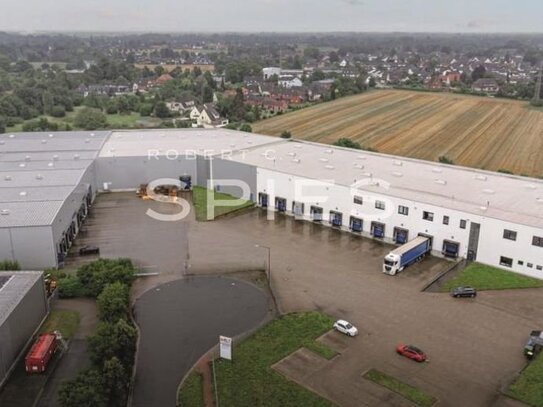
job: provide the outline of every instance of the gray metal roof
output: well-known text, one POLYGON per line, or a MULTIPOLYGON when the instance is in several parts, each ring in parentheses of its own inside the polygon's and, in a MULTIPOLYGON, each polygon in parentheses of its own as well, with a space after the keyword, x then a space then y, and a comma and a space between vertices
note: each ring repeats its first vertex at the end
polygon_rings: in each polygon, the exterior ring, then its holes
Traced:
POLYGON ((4 171, 0 172, 0 188, 4 188, 21 187, 25 188, 47 186, 74 186, 78 183, 85 171, 84 169, 64 170, 56 170, 38 171, 4 171))
POLYGON ((6 134, 0 135, 0 150, 6 152, 25 152, 64 151, 97 151, 101 149, 103 144, 109 135, 109 132, 67 132, 41 133, 24 133, 6 134))
POLYGON ((68 198, 74 189, 73 186, 63 186, 41 187, 25 188, 27 187, 19 186, 21 187, 5 188, 0 188, 0 209, 3 203, 12 202, 29 202, 52 201, 63 201, 68 198))
POLYGON ((42 271, 7 271, 9 272, 0 271, 0 277, 7 278, 7 281, 0 288, 0 326, 4 324, 4 323, 11 313, 27 294, 28 292, 37 281, 42 278, 42 271))
POLYGON ((98 152, 96 151, 57 151, 35 152, 3 152, 0 147, 0 162, 16 162, 18 163, 40 161, 50 162, 61 161, 74 161, 78 159, 82 160, 92 160, 97 156, 98 152))
POLYGON ((68 160, 32 161, 27 162, 5 161, 0 161, 0 172, 21 171, 25 171, 40 170, 44 171, 58 169, 85 169, 94 162, 91 158, 86 160, 68 160))
POLYGON ((63 205, 63 201, 56 200, 54 201, 22 202, 6 202, 0 203, 0 228, 5 227, 43 226, 52 224, 56 215, 63 205))

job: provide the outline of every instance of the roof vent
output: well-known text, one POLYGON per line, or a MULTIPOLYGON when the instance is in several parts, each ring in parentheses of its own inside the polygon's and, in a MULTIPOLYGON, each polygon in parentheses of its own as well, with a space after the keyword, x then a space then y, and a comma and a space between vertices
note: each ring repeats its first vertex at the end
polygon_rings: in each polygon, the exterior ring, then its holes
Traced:
POLYGON ((35 178, 37 179, 35 180, 42 180, 43 178, 43 177, 41 174, 37 174, 35 178))
POLYGON ((447 183, 447 181, 442 179, 438 179, 434 180, 435 183, 441 185, 446 185, 447 183))
POLYGON ((41 142, 41 144, 47 144, 47 140, 46 139, 42 139, 41 142))
POLYGON ((394 162, 393 160, 393 165, 398 166, 403 166, 403 162, 401 161, 395 160, 394 162))
POLYGON ((12 180, 12 176, 11 175, 7 175, 4 177, 5 181, 10 181, 12 180))
POLYGON ((90 139, 85 139, 85 143, 88 144, 90 143, 90 139))
POLYGON ((26 164, 25 163, 21 163, 20 162, 19 167, 22 168, 26 167, 26 164))
POLYGON ((483 211, 487 211, 488 209, 488 207, 486 206, 480 206, 480 210, 483 211))
POLYGON ((329 162, 329 159, 327 158, 320 158, 319 161, 324 162, 329 162))
POLYGON ((542 204, 543 204, 543 198, 536 198, 537 203, 542 204))
POLYGON ((49 134, 48 136, 49 138, 53 138, 55 136, 53 134, 49 134))
POLYGON ((536 185, 532 184, 525 184, 525 188, 532 190, 535 190, 537 188, 536 185))
POLYGON ((90 137, 94 137, 95 135, 95 133, 90 133, 90 137))
POLYGON ((334 168, 334 166, 332 165, 325 165, 325 168, 328 169, 333 170, 334 168))
POLYGON ((10 134, 9 137, 11 139, 15 138, 15 135, 14 134, 10 134))
POLYGON ((370 172, 366 172, 362 174, 367 177, 372 177, 372 173, 370 172))
POLYGON ((247 140, 247 144, 252 145, 253 143, 253 141, 249 140, 247 140))
POLYGON ((324 152, 327 154, 333 154, 333 150, 331 149, 326 149, 324 152))
POLYGON ((79 160, 80 159, 80 155, 79 154, 75 154, 74 156, 74 160, 79 160))
POLYGON ((5 144, 5 140, 0 140, 0 145, 4 145, 5 144))
POLYGON ((495 192, 494 190, 490 189, 486 188, 488 189, 483 189, 482 191, 486 194, 494 194, 495 192))
POLYGON ((359 160, 366 160, 367 158, 366 156, 362 155, 358 155, 356 158, 359 160))
POLYGON ((487 180, 487 176, 483 175, 479 175, 475 176, 475 178, 476 180, 485 181, 487 180))
POLYGON ((22 191, 18 194, 22 197, 23 197, 27 196, 27 192, 26 191, 22 191))
POLYGON ((31 160, 31 156, 27 155, 26 157, 25 155, 25 161, 27 161, 27 162, 31 160))
POLYGON ((0 212, 0 214, 6 216, 4 215, 9 215, 10 213, 11 212, 7 209, 2 209, 0 212))
POLYGON ((286 154, 292 157, 295 157, 296 155, 296 153, 294 152, 289 152, 286 154))
POLYGON ((302 148, 302 146, 298 144, 294 144, 293 147, 293 148, 300 149, 302 148))
POLYGON ((229 144, 231 145, 229 146, 233 148, 236 147, 236 144, 232 143, 233 144, 229 144))
POLYGON ((302 161, 298 158, 294 158, 292 161, 295 163, 299 163, 302 161))
POLYGON ((52 162, 50 162, 46 165, 49 167, 54 167, 54 163, 52 162))
POLYGON ((355 168, 360 169, 364 169, 364 166, 361 164, 355 163, 354 166, 355 168))
POLYGON ((403 175, 403 173, 398 171, 396 171, 392 173, 394 176, 398 177, 402 177, 403 175))
POLYGON ((432 172, 437 173, 441 173, 444 171, 441 168, 435 167, 433 169, 432 167, 432 172))
POLYGON ((58 155, 54 155, 53 158, 54 161, 58 161, 59 160, 59 156, 58 155))

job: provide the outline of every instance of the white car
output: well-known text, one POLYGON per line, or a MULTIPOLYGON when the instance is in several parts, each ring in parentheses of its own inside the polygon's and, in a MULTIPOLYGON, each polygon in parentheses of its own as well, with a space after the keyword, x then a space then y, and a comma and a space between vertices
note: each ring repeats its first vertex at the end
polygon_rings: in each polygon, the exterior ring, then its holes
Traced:
POLYGON ((347 321, 343 320, 338 320, 334 323, 333 327, 338 331, 352 337, 356 336, 358 333, 358 329, 352 325, 352 324, 347 321))

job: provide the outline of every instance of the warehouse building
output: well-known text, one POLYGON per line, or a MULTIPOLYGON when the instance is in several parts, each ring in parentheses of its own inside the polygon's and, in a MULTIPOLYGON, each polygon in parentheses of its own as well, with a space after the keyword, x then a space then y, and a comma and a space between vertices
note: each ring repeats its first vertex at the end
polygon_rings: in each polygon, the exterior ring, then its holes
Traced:
POLYGON ((15 365, 17 359, 22 353, 35 332, 48 313, 48 305, 42 276, 42 272, 32 271, 0 272, 0 387, 2 387, 15 365))
POLYGON ((26 268, 59 267, 82 222, 97 190, 135 190, 140 185, 162 178, 177 180, 181 177, 190 178, 195 185, 210 186, 219 191, 241 197, 242 185, 246 186, 244 196, 271 210, 285 213, 307 221, 318 222, 350 232, 396 244, 401 244, 419 235, 431 237, 433 254, 453 258, 466 258, 532 276, 543 278, 543 184, 540 180, 411 159, 221 129, 141 130, 91 134, 83 132, 63 133, 51 135, 23 134, 0 136, 0 215, 0 251, 0 258, 18 260, 26 268))

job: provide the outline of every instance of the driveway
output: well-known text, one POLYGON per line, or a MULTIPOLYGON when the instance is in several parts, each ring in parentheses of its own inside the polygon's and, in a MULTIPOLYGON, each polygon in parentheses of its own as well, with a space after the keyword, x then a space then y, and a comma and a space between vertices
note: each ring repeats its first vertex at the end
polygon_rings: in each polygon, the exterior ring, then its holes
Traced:
POLYGON ((146 292, 136 301, 134 314, 141 331, 137 371, 132 404, 137 407, 147 407, 151 406, 172 407, 176 406, 176 392, 180 381, 201 356, 218 343, 219 335, 234 337, 256 327, 267 319, 270 305, 267 295, 255 286, 243 281, 220 277, 205 276, 188 278, 167 283, 146 292))

